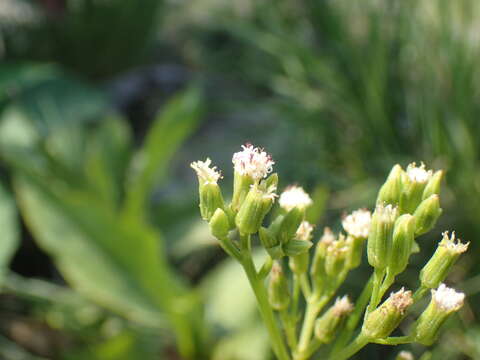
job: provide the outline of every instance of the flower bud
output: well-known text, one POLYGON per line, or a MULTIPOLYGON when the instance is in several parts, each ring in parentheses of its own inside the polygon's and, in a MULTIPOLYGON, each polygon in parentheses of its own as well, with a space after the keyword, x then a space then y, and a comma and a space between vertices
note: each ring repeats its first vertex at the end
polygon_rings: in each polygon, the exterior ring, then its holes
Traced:
POLYGON ((263 246, 269 254, 273 259, 278 259, 284 256, 284 254, 280 242, 277 237, 276 238, 268 228, 260 227, 259 232, 259 239, 263 246))
POLYGON ((442 170, 438 170, 440 171, 436 171, 428 182, 424 190, 422 198, 424 200, 435 194, 435 195, 439 195, 440 193, 441 183, 443 179, 444 173, 442 170))
POLYGON ((447 232, 442 233, 443 237, 438 246, 434 254, 421 271, 420 274, 420 281, 423 286, 433 289, 439 286, 440 283, 445 280, 450 270, 460 255, 468 249, 469 243, 463 244, 459 239, 455 239, 455 234, 453 231, 450 238, 447 232))
POLYGON ((465 295, 445 286, 444 284, 441 284, 437 290, 432 290, 432 299, 430 303, 417 321, 414 326, 413 334, 415 341, 427 346, 431 345, 436 339, 440 328, 450 315, 459 310, 463 306, 465 295))
POLYGON ((412 253, 412 249, 414 240, 415 224, 415 217, 409 214, 405 214, 400 216, 395 223, 393 236, 392 249, 391 255, 388 267, 392 275, 396 275, 404 271, 408 264, 409 257, 412 253))
POLYGON ((348 235, 346 239, 346 243, 348 248, 347 261, 347 265, 349 269, 353 269, 359 266, 361 263, 363 253, 363 249, 365 241, 365 238, 355 237, 348 235))
POLYGON ((416 236, 419 236, 426 233, 432 229, 435 225, 437 220, 440 216, 442 212, 439 201, 439 195, 434 194, 422 201, 415 211, 414 215, 416 219, 416 228, 415 232, 416 236))
POLYGON ((326 311, 320 318, 316 320, 315 329, 315 335, 318 340, 322 343, 329 343, 332 341, 343 325, 344 321, 349 314, 353 311, 353 304, 349 300, 347 296, 341 298, 336 300, 335 304, 326 311))
POLYGON ((273 264, 270 275, 270 279, 268 287, 268 294, 269 302, 273 309, 278 311, 286 309, 288 307, 290 300, 290 296, 287 281, 281 266, 276 260, 273 264))
POLYGON ((402 193, 400 199, 400 209, 401 213, 408 213, 412 214, 420 203, 422 199, 425 187, 432 177, 432 170, 427 171, 423 163, 417 168, 415 162, 407 166, 406 175, 402 184, 402 193))
POLYGON ((276 196, 275 191, 275 187, 266 187, 266 183, 264 181, 259 184, 252 185, 252 186, 235 219, 235 222, 239 231, 242 235, 246 235, 255 233, 259 230, 264 218, 268 212, 270 210, 276 196))
POLYGON ((389 336, 402 320, 406 310, 413 302, 411 291, 405 291, 403 287, 400 291, 391 294, 389 298, 375 310, 368 314, 364 322, 362 329, 362 334, 371 339, 380 339, 389 336))
POLYGON ((257 148, 252 145, 247 143, 246 145, 242 145, 243 150, 234 154, 232 160, 234 167, 234 189, 231 208, 235 211, 238 211, 243 203, 253 184, 258 184, 259 181, 267 176, 272 171, 274 163, 271 158, 263 149, 257 148))
POLYGON ((379 192, 376 203, 379 204, 390 204, 394 206, 398 206, 400 200, 400 196, 402 188, 402 180, 403 169, 398 164, 393 167, 388 176, 386 182, 382 186, 379 192))
POLYGON ((295 235, 295 238, 290 240, 285 244, 284 243, 283 249, 284 253, 288 256, 296 256, 307 252, 313 244, 311 242, 313 227, 309 222, 303 221, 298 228, 295 235))
POLYGON ((217 183, 221 176, 220 172, 216 171, 216 166, 210 168, 211 161, 208 157, 204 162, 202 161, 193 162, 190 166, 194 169, 197 174, 199 185, 199 192, 200 204, 199 204, 201 215, 204 220, 210 220, 217 208, 224 208, 224 203, 220 188, 217 183))
POLYGON ((286 243, 294 237, 296 233, 304 218, 304 210, 294 207, 284 216, 279 228, 277 235, 279 238, 281 243, 284 244, 286 243))
POLYGON ((328 276, 335 277, 344 269, 347 264, 347 256, 349 253, 349 249, 344 236, 341 233, 338 240, 333 242, 327 249, 327 252, 325 260, 325 270, 328 276))
POLYGON ((218 208, 215 212, 211 219, 209 223, 211 233, 218 239, 225 239, 228 235, 230 229, 229 220, 225 213, 222 209, 218 208))
POLYGON ((392 246, 392 239, 394 224, 396 220, 398 212, 396 207, 389 205, 378 204, 372 217, 367 246, 368 263, 375 268, 383 269, 387 267, 391 252, 392 246))
POLYGON ((412 353, 408 351, 400 351, 397 355, 395 359, 396 360, 414 360, 414 357, 412 353))
POLYGON ((325 261, 327 253, 327 248, 336 240, 334 235, 330 228, 326 227, 325 226, 323 235, 319 241, 316 246, 311 269, 311 277, 314 282, 319 289, 323 286, 327 276, 325 269, 325 261))

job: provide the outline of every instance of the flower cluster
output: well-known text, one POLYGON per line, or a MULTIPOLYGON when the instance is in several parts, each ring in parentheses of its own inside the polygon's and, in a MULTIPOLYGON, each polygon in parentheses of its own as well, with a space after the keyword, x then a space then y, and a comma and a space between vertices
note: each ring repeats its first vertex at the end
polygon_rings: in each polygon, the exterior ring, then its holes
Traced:
MULTIPOLYGON (((329 360, 345 360, 369 343, 392 345, 416 342, 427 345, 434 343, 445 320, 463 307, 465 295, 446 286, 444 282, 459 256, 468 249, 468 243, 463 243, 455 237, 455 233, 444 232, 435 252, 419 273, 420 286, 415 292, 402 288, 384 299, 384 295, 394 286, 396 277, 407 268, 412 254, 421 250, 417 238, 434 228, 442 210, 440 206, 440 189, 443 172, 428 170, 422 162, 419 167, 412 163, 405 170, 399 165, 394 166, 380 190, 374 210, 360 209, 343 216, 341 223, 344 232, 334 232, 326 226, 319 239, 315 242, 314 229, 306 210, 314 204, 308 193, 299 185, 291 185, 278 195, 278 174, 272 173, 274 161, 263 149, 247 144, 233 156, 234 176, 232 201, 226 204, 218 184, 221 174, 208 158, 191 164, 198 176, 201 215, 209 224, 211 232, 225 251, 239 262, 248 277, 270 336, 274 353, 279 360, 307 360, 322 346, 329 344, 329 360), (368 262, 373 269, 371 278, 357 302, 352 304, 348 296, 339 297, 330 305, 349 273, 361 264, 365 247, 368 262), (391 338, 392 333, 410 313, 410 307, 426 295, 430 289, 432 296, 430 303, 404 336, 391 338), (261 268, 257 268, 252 259, 252 248, 256 238, 266 252, 266 260, 261 268), (300 313, 301 301, 305 302, 305 313, 300 313), (277 196, 279 209, 272 212, 277 196), (357 338, 352 340, 355 329, 359 329, 357 338), (287 277, 287 268, 293 273, 287 277), (268 287, 264 282, 268 278, 268 287)), ((404 351, 398 354, 397 359, 410 359, 412 354, 404 351)))

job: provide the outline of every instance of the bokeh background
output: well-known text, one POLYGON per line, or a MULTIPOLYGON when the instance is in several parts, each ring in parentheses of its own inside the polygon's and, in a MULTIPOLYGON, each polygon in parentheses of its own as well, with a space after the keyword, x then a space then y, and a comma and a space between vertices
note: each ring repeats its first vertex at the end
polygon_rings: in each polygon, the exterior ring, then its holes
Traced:
MULTIPOLYGON (((433 252, 443 230, 456 230, 458 237, 471 242, 468 254, 458 263, 447 282, 469 294, 468 303, 431 350, 433 359, 480 359, 480 285, 477 234, 480 230, 480 70, 480 3, 476 0, 361 0, 231 0, 0 0, 0 321, 0 358, 8 360, 61 359, 71 360, 164 359, 264 360, 273 358, 241 269, 225 257, 198 216, 196 179, 188 163, 208 156, 223 170, 225 194, 231 193, 231 155, 246 141, 266 148, 274 158, 282 187, 294 182, 308 189, 316 201, 317 234, 327 223, 338 230, 340 214, 361 207, 372 208, 377 190, 393 165, 424 161, 428 167, 447 170, 442 196, 443 215, 433 232, 421 239, 422 252, 414 256, 409 270, 398 280, 409 288, 417 287, 418 271, 433 252)), ((352 274, 342 291, 356 296, 371 272, 365 264, 352 274)), ((358 355, 357 359, 393 359, 400 349, 370 345, 358 355)), ((404 347, 419 356, 427 350, 417 345, 404 347)))

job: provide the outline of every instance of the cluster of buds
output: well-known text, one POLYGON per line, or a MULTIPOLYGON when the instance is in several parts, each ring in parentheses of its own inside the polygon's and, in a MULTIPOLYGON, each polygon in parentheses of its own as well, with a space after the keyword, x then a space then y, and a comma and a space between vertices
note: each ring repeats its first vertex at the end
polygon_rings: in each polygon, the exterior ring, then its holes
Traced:
MULTIPOLYGON (((360 209, 342 217, 343 231, 336 233, 326 226, 319 240, 314 241, 314 226, 307 221, 306 211, 314 202, 303 188, 297 185, 288 186, 278 195, 278 174, 272 173, 274 160, 263 150, 247 143, 233 156, 234 176, 232 201, 227 205, 217 182, 222 178, 221 174, 208 158, 191 164, 198 176, 201 217, 209 223, 211 232, 229 254, 237 259, 244 268, 256 295, 271 337, 275 339, 273 349, 280 359, 290 358, 281 342, 282 336, 273 320, 273 311, 278 311, 283 324, 291 355, 296 360, 306 360, 309 354, 320 346, 333 342, 347 320, 351 328, 350 315, 354 309, 358 320, 362 311, 366 311, 360 330, 361 340, 352 343, 355 350, 363 342, 394 343, 389 337, 407 315, 410 306, 432 288, 432 301, 412 327, 407 341, 429 345, 434 341, 441 326, 449 316, 460 309, 465 296, 442 284, 458 258, 469 247, 455 238, 455 234, 444 233, 435 253, 420 272, 421 287, 415 294, 403 288, 393 293, 382 303, 382 298, 397 276, 407 268, 411 254, 420 250, 415 238, 433 229, 441 213, 439 193, 443 172, 427 170, 423 163, 419 166, 410 163, 404 171, 400 165, 394 166, 380 190, 373 213, 366 209, 360 209), (337 299, 326 311, 321 311, 333 298, 349 272, 361 265, 365 246, 368 263, 374 268, 369 308, 355 308, 347 296, 337 299), (258 272, 251 260, 251 240, 257 238, 268 255, 265 263, 258 272), (298 314, 300 293, 307 304, 302 327, 297 322, 303 317, 298 314), (263 283, 269 274, 268 287, 263 290, 263 283), (309 250, 316 243, 311 260, 309 250), (286 274, 287 264, 294 276, 286 274), (278 209, 271 211, 278 199, 278 209), (299 338, 294 339, 301 327, 299 338)), ((348 347, 337 355, 342 360, 351 355, 348 347)), ((410 353, 402 352, 396 358, 405 360, 412 358, 410 353)), ((337 358, 334 353, 330 358, 337 358)))

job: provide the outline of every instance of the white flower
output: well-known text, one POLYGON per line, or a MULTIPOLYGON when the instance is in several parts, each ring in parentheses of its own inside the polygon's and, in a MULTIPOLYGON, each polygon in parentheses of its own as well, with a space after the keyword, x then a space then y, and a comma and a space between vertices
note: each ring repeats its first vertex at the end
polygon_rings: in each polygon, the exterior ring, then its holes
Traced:
POLYGON ((354 211, 349 215, 343 218, 342 225, 346 232, 351 235, 357 238, 367 238, 369 233, 370 226, 371 220, 371 214, 369 210, 363 209, 358 210, 354 211))
POLYGON ((394 293, 392 292, 388 300, 392 302, 391 303, 399 312, 403 313, 413 302, 412 293, 411 291, 407 291, 402 287, 398 292, 394 293))
POLYGON ((420 166, 416 168, 416 164, 414 163, 409 164, 406 171, 407 175, 411 182, 424 183, 428 182, 431 178, 433 174, 432 170, 428 170, 428 172, 425 168, 425 164, 422 162, 420 166))
POLYGON ((234 154, 232 160, 234 166, 234 170, 240 174, 250 176, 256 181, 266 177, 268 173, 272 171, 274 163, 270 155, 266 153, 263 149, 257 148, 250 144, 242 145, 243 150, 234 154))
POLYGON ((296 186, 289 186, 280 196, 279 203, 281 207, 288 211, 289 211, 296 207, 303 209, 311 205, 312 201, 309 195, 304 191, 302 187, 296 186))
POLYGON ((353 311, 353 305, 349 299, 348 296, 344 296, 341 298, 337 298, 334 305, 333 306, 333 313, 337 316, 342 316, 347 315, 353 311))
POLYGON ((399 352, 396 358, 396 359, 403 360, 414 360, 414 358, 411 352, 407 351, 402 351, 400 352, 399 352))
POLYGON ((327 245, 327 246, 336 241, 335 235, 334 234, 329 227, 325 227, 324 230, 323 234, 319 241, 321 243, 323 243, 327 245))
POLYGON ((453 230, 450 237, 448 235, 448 231, 446 231, 442 233, 443 237, 439 245, 444 247, 448 250, 459 254, 463 253, 468 249, 469 243, 470 242, 463 244, 460 239, 456 239, 455 237, 455 233, 453 230))
POLYGON ((465 294, 460 292, 456 292, 453 288, 448 288, 445 284, 441 284, 437 290, 432 290, 432 297, 437 306, 443 310, 449 312, 456 311, 462 307, 464 302, 465 294))
POLYGON ((210 167, 211 161, 208 157, 205 161, 201 161, 193 162, 189 165, 196 171, 199 181, 202 185, 213 184, 217 184, 217 181, 222 177, 220 172, 216 170, 217 166, 210 167))
POLYGON ((311 240, 312 236, 313 226, 307 221, 303 221, 300 225, 296 232, 296 239, 300 240, 309 241, 311 240))
POLYGON ((397 207, 392 205, 393 204, 384 205, 386 204, 378 204, 375 209, 374 216, 379 216, 381 220, 388 221, 394 221, 397 217, 398 213, 398 209, 397 207))

